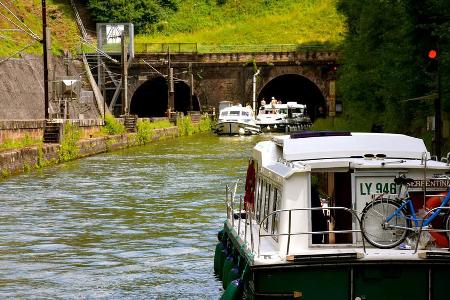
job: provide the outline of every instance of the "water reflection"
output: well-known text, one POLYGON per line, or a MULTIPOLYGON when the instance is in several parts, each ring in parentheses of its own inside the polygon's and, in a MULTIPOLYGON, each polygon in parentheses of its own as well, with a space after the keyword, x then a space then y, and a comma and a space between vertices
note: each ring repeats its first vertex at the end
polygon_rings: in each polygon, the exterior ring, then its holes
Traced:
POLYGON ((268 136, 250 137, 220 137, 207 135, 169 140, 146 146, 97 156, 52 167, 15 177, 0 183, 0 298, 125 299, 217 299, 222 292, 220 283, 214 278, 212 270, 213 258, 217 230, 221 228, 225 217, 224 200, 224 185, 245 174, 245 165, 254 143, 268 136))

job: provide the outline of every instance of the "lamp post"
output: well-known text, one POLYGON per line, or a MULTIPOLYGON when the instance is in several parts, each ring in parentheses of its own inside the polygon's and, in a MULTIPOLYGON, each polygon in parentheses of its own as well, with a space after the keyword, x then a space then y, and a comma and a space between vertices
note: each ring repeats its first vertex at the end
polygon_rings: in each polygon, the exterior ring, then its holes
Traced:
POLYGON ((257 114, 256 109, 256 79, 260 72, 260 70, 259 68, 253 76, 253 92, 252 90, 253 96, 253 111, 255 115, 257 114))

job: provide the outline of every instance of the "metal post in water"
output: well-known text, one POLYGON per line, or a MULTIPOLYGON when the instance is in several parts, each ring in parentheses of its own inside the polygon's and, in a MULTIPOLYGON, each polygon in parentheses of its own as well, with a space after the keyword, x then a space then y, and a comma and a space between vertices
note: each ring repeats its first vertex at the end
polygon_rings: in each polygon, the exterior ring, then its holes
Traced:
POLYGON ((256 78, 259 74, 260 72, 259 68, 253 76, 253 111, 256 117, 257 112, 256 109, 256 78))

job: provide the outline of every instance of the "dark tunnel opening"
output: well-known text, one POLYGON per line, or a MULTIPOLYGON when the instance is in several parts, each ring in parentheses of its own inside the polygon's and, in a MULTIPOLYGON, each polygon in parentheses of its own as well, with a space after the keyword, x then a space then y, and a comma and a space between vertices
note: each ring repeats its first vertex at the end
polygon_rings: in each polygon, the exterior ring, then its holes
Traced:
POLYGON ((258 96, 258 102, 259 104, 263 98, 268 103, 270 102, 272 97, 284 103, 291 102, 295 102, 307 105, 307 111, 312 120, 313 120, 319 117, 325 117, 326 109, 326 100, 320 90, 312 81, 305 77, 297 74, 288 74, 276 77, 269 82, 263 87, 258 96))
POLYGON ((177 81, 174 85, 174 92, 175 111, 182 112, 186 115, 188 111, 199 111, 200 109, 198 99, 196 95, 190 96, 191 90, 189 85, 183 81, 177 81), (192 102, 192 110, 191 107, 191 100, 192 102))
POLYGON ((130 107, 130 113, 138 115, 138 117, 164 117, 167 109, 168 101, 168 88, 167 83, 165 78, 161 77, 156 78, 152 79, 145 82, 137 89, 133 96, 131 100, 130 107))
MULTIPOLYGON (((158 77, 153 79, 152 79, 145 82, 138 88, 131 99, 130 108, 130 113, 138 115, 138 117, 161 117, 165 116, 168 106, 168 87, 166 79, 162 77, 158 77)), ((189 85, 183 81, 178 81, 174 83, 174 97, 175 111, 186 113, 191 110, 190 101, 191 103, 190 89, 189 85)), ((192 108, 195 112, 200 110, 199 102, 197 96, 193 94, 192 99, 192 108)))

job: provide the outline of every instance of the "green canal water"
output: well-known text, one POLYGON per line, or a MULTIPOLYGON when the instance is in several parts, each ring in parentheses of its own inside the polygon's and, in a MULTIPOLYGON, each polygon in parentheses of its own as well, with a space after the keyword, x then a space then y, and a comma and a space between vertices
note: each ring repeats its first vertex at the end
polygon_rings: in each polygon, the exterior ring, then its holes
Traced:
POLYGON ((245 137, 223 137, 208 134, 163 141, 141 147, 91 157, 20 175, 0 182, 0 299, 218 299, 222 292, 221 284, 213 275, 213 260, 217 231, 221 229, 226 216, 224 203, 225 185, 245 176, 247 160, 255 143, 269 136, 245 137))

